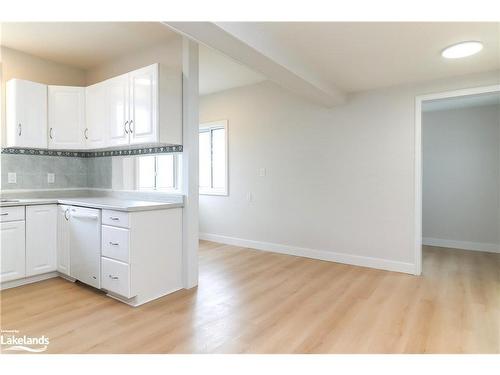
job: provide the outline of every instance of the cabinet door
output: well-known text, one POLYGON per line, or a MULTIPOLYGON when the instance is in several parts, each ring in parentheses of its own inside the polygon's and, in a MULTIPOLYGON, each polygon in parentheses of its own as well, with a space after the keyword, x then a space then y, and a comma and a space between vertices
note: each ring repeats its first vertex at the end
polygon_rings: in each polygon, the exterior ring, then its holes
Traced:
POLYGON ((59 86, 49 86, 48 91, 49 95, 48 100, 49 136, 49 149, 85 149, 85 88, 81 87, 59 86))
POLYGON ((1 265, 0 282, 3 282, 17 279, 25 277, 25 221, 14 221, 12 222, 4 222, 0 223, 1 239, 1 246, 0 250, 1 258, 1 265))
POLYGON ((129 97, 128 88, 128 75, 126 74, 105 81, 108 89, 109 100, 108 104, 109 116, 109 133, 108 146, 112 146, 129 145, 129 120, 128 101, 129 97))
POLYGON ((56 253, 57 239, 57 205, 35 205, 26 207, 26 275, 30 276, 50 272, 56 270, 57 257, 56 253))
POLYGON ((106 146, 108 124, 108 112, 109 106, 107 89, 109 88, 106 81, 87 87, 85 95, 86 101, 85 107, 86 113, 86 127, 85 132, 86 148, 91 149, 101 148, 106 146))
POLYGON ((64 205, 58 205, 57 226, 57 270, 61 273, 70 276, 70 221, 69 223, 70 215, 70 206, 64 205))
POLYGON ((158 142, 158 64, 155 64, 129 73, 130 97, 129 107, 130 115, 130 144, 151 143, 158 142))
POLYGON ((47 85, 37 83, 18 79, 13 79, 7 82, 6 89, 6 117, 7 147, 13 147, 47 148, 47 85))

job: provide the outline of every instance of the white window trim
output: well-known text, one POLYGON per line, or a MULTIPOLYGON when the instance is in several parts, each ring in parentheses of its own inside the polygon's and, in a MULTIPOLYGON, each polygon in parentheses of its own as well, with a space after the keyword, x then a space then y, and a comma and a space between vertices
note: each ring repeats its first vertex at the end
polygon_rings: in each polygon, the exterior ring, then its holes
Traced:
POLYGON ((181 180, 180 176, 181 166, 181 157, 178 156, 181 154, 174 153, 173 155, 174 159, 173 164, 173 173, 174 187, 169 189, 156 189, 156 177, 157 161, 156 157, 164 154, 143 155, 136 157, 135 164, 135 191, 151 192, 164 193, 181 194, 182 187, 180 186, 181 180), (139 187, 139 157, 149 157, 155 157, 155 180, 153 189, 145 189, 139 187))
POLYGON ((223 128, 225 131, 225 180, 225 189, 203 188, 200 187, 199 192, 200 195, 229 196, 229 174, 228 161, 229 157, 228 136, 228 120, 219 120, 217 121, 208 122, 200 124, 199 129, 199 133, 203 131, 210 131, 223 128))

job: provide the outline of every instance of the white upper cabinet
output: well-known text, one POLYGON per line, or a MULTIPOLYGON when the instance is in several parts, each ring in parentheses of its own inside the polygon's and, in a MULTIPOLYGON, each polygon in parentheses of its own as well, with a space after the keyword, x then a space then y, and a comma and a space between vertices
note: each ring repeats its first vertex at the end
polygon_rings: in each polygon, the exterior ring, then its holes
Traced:
POLYGON ((129 122, 130 144, 137 144, 158 142, 158 119, 159 115, 158 108, 158 63, 129 73, 129 122))
POLYGON ((182 145, 182 75, 179 69, 173 69, 158 64, 154 64, 87 87, 59 86, 49 86, 33 82, 14 79, 7 82, 7 147, 22 147, 72 150, 95 149, 133 145, 160 144, 182 145))
POLYGON ((105 81, 87 87, 85 93, 86 126, 84 133, 86 148, 93 149, 106 147, 108 134, 109 112, 109 103, 108 86, 105 81))
POLYGON ((158 70, 158 127, 157 142, 167 144, 182 145, 182 74, 178 70, 169 68, 155 63, 158 70))
POLYGON ((150 144, 154 143, 182 145, 182 77, 180 72, 164 67, 159 64, 154 64, 111 79, 107 81, 110 98, 110 121, 108 146, 150 144))
POLYGON ((109 111, 109 126, 108 124, 109 133, 108 146, 114 146, 129 145, 129 112, 128 110, 129 94, 128 73, 108 80, 103 83, 108 87, 109 99, 108 105, 109 111))
POLYGON ((19 79, 12 79, 7 82, 6 87, 6 147, 16 147, 47 148, 47 85, 19 79))
POLYGON ((48 110, 49 140, 49 149, 85 149, 85 88, 81 87, 61 86, 48 86, 48 110))

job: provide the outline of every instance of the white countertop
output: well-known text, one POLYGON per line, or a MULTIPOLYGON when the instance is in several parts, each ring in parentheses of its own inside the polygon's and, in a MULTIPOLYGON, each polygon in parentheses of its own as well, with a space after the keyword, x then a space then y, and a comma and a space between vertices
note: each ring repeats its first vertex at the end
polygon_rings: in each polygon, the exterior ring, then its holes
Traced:
POLYGON ((33 205, 50 204, 62 204, 86 207, 122 211, 142 211, 163 209, 183 207, 182 200, 169 202, 160 202, 139 200, 115 198, 111 197, 69 197, 67 198, 27 198, 21 199, 9 198, 5 201, 0 201, 0 207, 33 205))

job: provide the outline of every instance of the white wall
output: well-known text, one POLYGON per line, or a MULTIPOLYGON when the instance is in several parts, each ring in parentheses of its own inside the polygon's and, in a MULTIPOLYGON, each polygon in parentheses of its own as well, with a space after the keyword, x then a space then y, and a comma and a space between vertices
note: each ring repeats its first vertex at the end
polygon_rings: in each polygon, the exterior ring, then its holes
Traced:
POLYGON ((200 122, 229 119, 229 197, 200 196, 200 231, 205 238, 227 242, 244 244, 259 248, 408 272, 414 272, 414 108, 416 95, 498 83, 499 72, 488 73, 414 86, 406 86, 367 92, 353 96, 347 104, 329 109, 307 102, 269 82, 235 89, 203 97, 200 104, 200 122), (267 168, 267 177, 259 177, 259 168, 267 168), (254 200, 248 203, 246 195, 253 192, 254 200))
POLYGON ((181 73, 182 65, 182 38, 179 36, 175 36, 168 40, 153 46, 149 46, 141 50, 131 51, 125 55, 118 57, 107 63, 90 69, 86 73, 86 84, 89 85, 105 80, 154 63, 160 63, 171 68, 177 68, 181 73))
POLYGON ((438 245, 476 250, 491 250, 498 248, 499 222, 499 195, 500 151, 499 147, 500 125, 500 107, 496 105, 425 112, 422 117, 423 179, 423 230, 424 244, 438 245))

